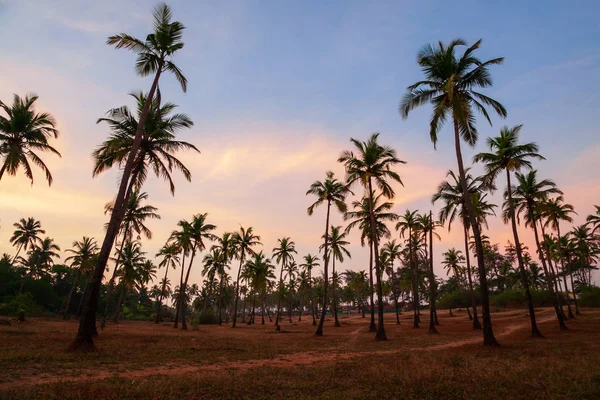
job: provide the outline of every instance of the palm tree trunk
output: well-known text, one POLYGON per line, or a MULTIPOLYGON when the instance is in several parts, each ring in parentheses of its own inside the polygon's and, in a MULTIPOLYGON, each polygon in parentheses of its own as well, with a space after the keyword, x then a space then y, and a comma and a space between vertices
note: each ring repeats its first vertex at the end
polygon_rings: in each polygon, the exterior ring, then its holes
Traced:
MULTIPOLYGON (((232 327, 235 328, 236 326, 237 315, 239 294, 239 284, 241 272, 243 264, 245 252, 242 248, 240 258, 240 263, 237 275, 236 283, 235 296, 234 307, 233 318, 232 327)), ((244 301, 244 308, 245 306, 245 299, 244 301)))
POLYGON ((322 312, 319 319, 319 323, 315 335, 319 336, 323 336, 323 326, 324 324, 327 305, 328 277, 328 256, 329 234, 328 236, 329 227, 330 211, 331 201, 328 199, 327 207, 325 237, 323 258, 324 264, 324 284, 322 312))
POLYGON ((494 335, 492 324, 486 273, 484 261, 482 240, 473 205, 468 191, 465 174, 460 143, 460 136, 457 121, 454 119, 454 131, 455 147, 459 172, 459 177, 463 192, 463 200, 465 204, 470 223, 473 231, 475 242, 479 274, 482 306, 483 328, 483 337, 485 346, 497 346, 499 345, 494 335))
POLYGON ((373 208, 374 200, 371 178, 370 176, 368 182, 370 199, 369 204, 369 209, 371 229, 371 233, 373 245, 375 263, 377 288, 378 306, 378 320, 376 336, 375 338, 379 341, 387 339, 384 326, 384 319, 383 298, 381 278, 381 261, 379 257, 378 240, 376 229, 376 223, 373 208))
POLYGON ((479 330, 482 329, 478 316, 476 303, 476 299, 473 286, 472 280, 470 260, 470 254, 468 246, 469 237, 469 233, 467 228, 463 223, 465 249, 467 274, 472 303, 473 315, 472 319, 473 321, 473 329, 479 330))
POLYGON ((374 292, 374 285, 373 274, 374 270, 373 265, 373 244, 371 239, 369 239, 369 248, 370 252, 369 267, 370 292, 370 321, 369 332, 377 332, 377 327, 375 323, 375 315, 374 292))
MULTIPOLYGON (((394 302, 396 318, 396 324, 399 325, 400 323, 399 311, 398 294, 396 289, 396 291, 392 290, 392 293, 394 298, 394 302)), ((396 287, 396 279, 394 269, 393 261, 392 260, 391 268, 392 288, 396 287)))
POLYGON ((570 278, 571 288, 572 288, 576 312, 575 313, 576 315, 580 315, 579 309, 578 306, 578 302, 575 288, 574 284, 572 266, 571 268, 572 261, 569 256, 567 256, 567 260, 568 270, 570 278))
POLYGON ((414 256, 413 247, 412 232, 412 228, 413 227, 409 226, 409 250, 412 275, 411 279, 412 283, 413 299, 413 328, 419 328, 419 323, 420 321, 418 315, 419 302, 418 298, 417 277, 417 267, 414 256))
POLYGON ((254 324, 255 313, 256 301, 256 292, 257 291, 253 290, 253 298, 252 309, 251 314, 247 323, 249 325, 254 324))
POLYGON ((72 296, 80 274, 81 267, 79 267, 76 272, 73 283, 72 284, 67 297, 64 304, 62 312, 65 319, 67 318, 71 300, 72 296))
POLYGON ((241 323, 245 323, 246 321, 245 315, 246 309, 246 307, 247 293, 244 297, 242 307, 242 318, 241 323))
POLYGON ((218 310, 218 324, 221 325, 222 325, 222 301, 223 281, 223 274, 221 274, 219 286, 219 291, 218 310))
POLYGON ((120 311, 122 303, 125 293, 125 287, 122 283, 121 288, 121 289, 117 303, 113 320, 114 324, 118 323, 120 311))
POLYGON ((168 262, 165 267, 166 269, 162 287, 159 296, 157 308, 157 315, 155 321, 156 324, 159 324, 161 321, 161 311, 162 305, 163 295, 166 289, 167 279, 169 267, 168 262))
POLYGON ((433 268, 433 233, 434 223, 431 210, 430 211, 430 217, 429 222, 432 224, 429 228, 429 256, 430 288, 430 313, 429 330, 429 334, 437 334, 438 332, 435 327, 436 317, 435 319, 436 311, 436 291, 435 276, 433 268))
POLYGON ((31 275, 31 272, 28 272, 25 276, 20 286, 19 294, 21 294, 23 291, 25 284, 31 275))
POLYGON ((281 305, 283 290, 283 272, 285 268, 285 260, 282 264, 280 273, 279 288, 278 299, 278 303, 276 313, 276 319, 275 323, 276 331, 280 331, 280 328, 279 323, 281 311, 281 305))
POLYGON ((337 310, 337 304, 335 292, 336 283, 335 266, 335 253, 332 258, 332 300, 333 304, 334 324, 335 327, 341 327, 341 325, 338 319, 337 310))
POLYGON ((187 304, 186 296, 187 296, 186 290, 192 265, 194 260, 197 249, 196 245, 193 246, 191 255, 185 279, 182 287, 180 287, 180 307, 181 316, 182 330, 187 330, 186 318, 187 304))
POLYGON ((142 140, 142 134, 152 101, 162 70, 162 65, 159 65, 146 101, 142 110, 134 139, 125 165, 123 171, 119 188, 105 237, 99 254, 98 259, 90 285, 90 288, 85 299, 82 316, 76 338, 71 347, 74 350, 78 350, 93 349, 94 345, 93 341, 93 337, 96 332, 97 335, 96 324, 96 313, 101 284, 104 272, 116 237, 122 220, 124 216, 127 199, 126 194, 127 187, 130 179, 134 161, 142 140))
MULTIPOLYGON (((174 320, 174 324, 173 326, 175 329, 178 328, 178 324, 180 312, 180 296, 178 295, 176 300, 175 303, 176 310, 175 311, 174 320)), ((181 291, 182 285, 183 287, 183 282, 185 267, 185 257, 186 253, 185 248, 182 252, 181 272, 180 277, 180 281, 179 290, 181 291)))
POLYGON ((312 319, 312 325, 314 326, 318 325, 316 323, 315 313, 314 296, 312 281, 312 268, 311 266, 308 270, 309 288, 310 304, 312 319))
POLYGON ((265 311, 266 293, 267 292, 263 292, 263 295, 261 305, 261 320, 262 318, 261 324, 264 325, 265 323, 265 317, 264 319, 265 311))
MULTIPOLYGON (((101 323, 101 331, 105 328, 106 324, 106 320, 108 315, 109 310, 109 306, 112 295, 117 274, 121 259, 121 253, 125 244, 127 240, 129 228, 129 224, 126 224, 123 235, 122 243, 118 252, 117 258, 113 272, 112 276, 109 282, 105 302, 105 308, 102 316, 101 323)), ((128 191, 130 192, 132 185, 130 184, 128 191)))
MULTIPOLYGON (((568 307, 568 314, 570 319, 575 318, 575 316, 572 311, 570 297, 568 291, 568 287, 566 277, 566 271, 564 263, 564 258, 562 248, 560 241, 561 237, 560 230, 560 225, 557 220, 557 232, 558 236, 557 241, 558 246, 559 258, 561 264, 562 274, 564 286, 565 294, 567 299, 568 307)), ((574 293, 574 288, 572 288, 572 289, 574 293)))
POLYGON ((17 258, 21 250, 22 250, 23 244, 20 244, 14 257, 11 262, 11 264, 15 264, 17 258))
POLYGON ((290 298, 288 304, 289 308, 288 309, 289 322, 292 323, 292 313, 294 292, 291 290, 291 286, 292 282, 290 280, 290 298))
POLYGON ((553 278, 550 274, 546 263, 546 259, 543 252, 540 244, 538 232, 537 228, 537 224, 535 216, 533 212, 533 205, 528 203, 528 211, 530 220, 533 227, 535 241, 539 258, 540 258, 544 272, 546 282, 550 293, 553 298, 554 302, 554 306, 558 321, 560 330, 566 330, 568 329, 564 321, 564 313, 561 308, 560 300, 557 294, 554 289, 553 278))

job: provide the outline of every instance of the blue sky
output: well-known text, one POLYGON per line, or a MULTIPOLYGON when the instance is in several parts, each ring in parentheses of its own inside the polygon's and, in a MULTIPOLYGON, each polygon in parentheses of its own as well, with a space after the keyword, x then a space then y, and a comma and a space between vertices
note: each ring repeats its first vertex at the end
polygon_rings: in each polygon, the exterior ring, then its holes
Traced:
MULTIPOLYGON (((579 224, 600 200, 597 160, 600 155, 598 136, 600 96, 600 3, 592 1, 506 1, 502 2, 448 1, 301 1, 171 1, 175 17, 186 25, 184 50, 175 59, 190 81, 185 95, 171 76, 161 80, 164 99, 174 102, 196 122, 194 128, 181 136, 201 148, 202 156, 183 155, 194 176, 191 185, 178 178, 176 198, 171 197, 165 184, 153 177, 145 188, 164 218, 152 225, 156 238, 145 245, 150 254, 160 247, 178 219, 208 211, 221 230, 237 229, 238 224, 252 225, 264 236, 265 248, 271 250, 277 237, 288 235, 297 241, 299 253, 315 252, 322 224, 318 216, 308 218, 304 211, 311 201, 303 195, 310 183, 330 169, 343 174, 335 156, 348 147, 349 137, 366 139, 371 132, 381 132, 381 141, 393 145, 408 165, 398 168, 406 187, 399 188, 395 211, 402 213, 407 207, 430 210, 430 196, 448 168, 456 168, 449 131, 445 129, 435 152, 428 138, 429 106, 413 112, 405 122, 398 117, 397 105, 407 86, 421 78, 415 55, 423 44, 460 37, 471 43, 482 37, 481 59, 505 57, 505 64, 492 69, 495 86, 485 92, 503 103, 509 111, 505 122, 493 117, 493 128, 479 118, 481 139, 476 151, 484 149, 485 137, 496 134, 503 125, 524 124, 522 141, 537 141, 547 160, 537 165, 541 176, 554 178, 579 213, 579 224)), ((59 160, 47 156, 56 178, 52 188, 45 187, 40 175, 33 187, 21 179, 4 179, 0 185, 0 251, 12 252, 8 240, 12 222, 23 216, 36 216, 64 248, 83 235, 102 236, 102 206, 115 193, 116 172, 92 180, 90 152, 108 135, 105 127, 94 122, 110 108, 132 103, 127 92, 149 88, 150 80, 137 77, 133 70, 134 55, 105 45, 106 36, 122 31, 143 38, 150 28, 150 14, 155 1, 54 1, 0 0, 0 30, 3 38, 0 56, 0 100, 9 101, 14 93, 35 92, 40 95, 39 107, 55 115, 62 134, 57 144, 64 157, 59 160), (56 204, 69 204, 57 210, 56 204)), ((355 244, 352 261, 341 268, 363 269, 369 254, 355 244)), ((493 221, 489 236, 504 244, 510 231, 499 221, 493 221)), ((456 232, 443 238, 438 252, 461 244, 456 232)), ((475 150, 465 149, 465 160, 469 162, 475 150)))

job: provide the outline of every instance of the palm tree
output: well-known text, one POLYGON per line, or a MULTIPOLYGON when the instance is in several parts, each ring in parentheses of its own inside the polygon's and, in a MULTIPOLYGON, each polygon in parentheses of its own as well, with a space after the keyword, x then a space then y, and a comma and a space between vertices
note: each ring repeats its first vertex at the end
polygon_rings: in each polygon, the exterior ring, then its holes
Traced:
POLYGON ((384 244, 382 248, 382 256, 384 256, 387 261, 386 271, 390 277, 393 283, 392 288, 392 292, 394 296, 394 302, 396 313, 396 323, 400 325, 399 311, 398 296, 399 298, 398 288, 396 284, 396 278, 395 274, 394 265, 395 260, 400 259, 402 254, 401 249, 401 245, 397 244, 395 239, 384 244))
MULTIPOLYGON (((463 269, 462 265, 465 261, 465 256, 463 256, 461 251, 454 248, 451 248, 446 252, 442 254, 442 263, 447 271, 446 275, 449 275, 450 272, 452 272, 457 281, 458 284, 460 284, 461 278, 461 272, 463 269)), ((450 316, 452 316, 452 310, 450 307, 450 316)))
MULTIPOLYGON (((470 222, 464 202, 462 185, 460 179, 451 169, 446 175, 452 179, 441 182, 432 198, 433 205, 440 200, 444 202, 443 206, 439 213, 438 217, 442 223, 448 223, 448 231, 451 230, 452 223, 458 216, 463 224, 464 244, 464 249, 466 257, 466 267, 473 312, 473 329, 482 329, 478 316, 475 294, 473 288, 469 251, 469 236, 470 222)), ((475 213, 478 226, 487 225, 486 217, 493 214, 494 205, 488 203, 484 200, 486 195, 481 193, 482 187, 482 183, 481 178, 473 178, 467 168, 465 179, 467 186, 467 190, 470 195, 475 213)))
POLYGON ((294 300, 296 289, 296 278, 299 273, 299 268, 296 262, 292 260, 287 266, 285 271, 284 280, 287 279, 289 284, 287 286, 289 290, 288 303, 288 308, 289 322, 292 323, 293 302, 294 300))
POLYGON ((280 331, 279 321, 281 317, 281 308, 283 281, 283 274, 287 267, 294 261, 293 254, 297 253, 295 246, 295 242, 288 237, 278 239, 278 247, 273 248, 273 256, 276 260, 277 264, 281 265, 279 284, 277 313, 275 323, 276 331, 280 331))
MULTIPOLYGON (((117 323, 119 318, 123 301, 126 297, 127 291, 134 287, 137 282, 145 279, 145 269, 150 266, 145 264, 147 260, 145 256, 146 253, 141 250, 141 244, 137 241, 129 242, 119 252, 118 256, 122 261, 122 268, 118 271, 118 276, 120 279, 120 290, 114 317, 114 322, 117 323)), ((150 268, 148 268, 148 275, 150 272, 150 268)))
POLYGON ((66 319, 67 317, 73 292, 81 274, 84 272, 91 271, 93 267, 94 254, 96 256, 98 249, 97 243, 94 238, 86 237, 84 236, 82 240, 73 242, 73 249, 67 249, 66 252, 73 254, 66 258, 64 262, 71 262, 71 267, 75 269, 72 284, 64 304, 61 311, 66 319))
POLYGON ((432 211, 430 210, 429 214, 422 214, 418 216, 418 221, 425 245, 425 257, 428 262, 429 270, 430 303, 430 310, 429 333, 434 334, 438 333, 435 327, 436 323, 439 324, 437 321, 436 306, 436 282, 433 267, 433 235, 439 240, 442 238, 434 231, 436 227, 440 226, 439 222, 434 221, 432 215, 432 211), (427 244, 429 241, 429 250, 427 250, 427 244))
MULTIPOLYGON (((328 256, 333 256, 332 261, 332 276, 335 276, 335 265, 336 259, 342 263, 344 260, 344 254, 349 258, 351 258, 350 252, 346 248, 350 243, 345 240, 348 232, 341 233, 341 226, 331 226, 329 237, 330 252, 329 252, 328 256)), ((339 327, 341 326, 338 319, 337 312, 337 301, 335 293, 335 287, 336 289, 335 281, 332 281, 332 293, 333 311, 335 323, 334 326, 339 327)), ((318 250, 323 250, 325 244, 322 244, 318 250)))
POLYGON ((383 300, 381 277, 382 266, 380 262, 375 215, 373 211, 374 199, 374 185, 378 187, 384 197, 391 199, 396 195, 388 179, 403 185, 399 175, 391 169, 398 164, 407 163, 397 158, 395 150, 390 147, 380 145, 377 141, 379 134, 374 132, 367 142, 351 139, 351 143, 355 146, 357 153, 347 150, 340 155, 338 162, 344 164, 346 170, 348 187, 359 181, 369 194, 371 238, 373 242, 373 246, 377 280, 378 310, 378 324, 376 336, 376 340, 387 340, 384 327, 383 300))
POLYGON ((230 269, 229 263, 237 251, 236 246, 236 240, 234 234, 226 232, 219 238, 217 238, 217 244, 212 247, 219 249, 221 253, 221 259, 217 266, 216 273, 219 277, 218 323, 220 325, 222 325, 222 305, 223 285, 228 276, 225 269, 230 269))
POLYGON ((595 232, 600 229, 600 205, 595 205, 596 212, 595 216, 594 214, 588 215, 586 219, 586 223, 593 226, 592 229, 592 234, 593 234, 597 233, 595 232))
POLYGON ((408 243, 410 268, 412 277, 413 305, 413 328, 419 328, 419 319, 418 312, 419 306, 418 287, 417 283, 418 279, 418 266, 416 261, 414 243, 412 238, 416 236, 415 232, 421 228, 418 219, 418 210, 411 211, 407 209, 404 215, 400 216, 400 220, 396 225, 396 230, 400 230, 400 237, 406 237, 408 243))
POLYGON ((12 261, 13 264, 19 255, 19 254, 22 249, 26 251, 33 248, 42 242, 42 239, 38 235, 47 233, 41 227, 41 222, 30 217, 26 220, 22 217, 19 222, 12 224, 16 229, 10 239, 10 243, 14 246, 18 246, 17 251, 12 261))
POLYGON ((264 300, 266 297, 266 292, 271 280, 275 279, 274 271, 275 267, 262 251, 253 254, 251 259, 246 263, 245 270, 243 274, 251 284, 254 298, 253 301, 252 312, 248 324, 254 323, 254 319, 256 302, 256 295, 260 292, 262 299, 261 304, 263 304, 261 316, 262 316, 262 324, 265 325, 264 317, 265 313, 264 306, 264 300))
MULTIPOLYGON (((369 332, 377 332, 377 327, 375 323, 374 295, 373 268, 373 242, 371 239, 371 196, 365 194, 360 201, 353 201, 352 206, 355 211, 346 212, 344 216, 345 220, 352 220, 346 228, 347 233, 356 226, 361 230, 361 246, 365 247, 365 241, 368 241, 370 254, 369 261, 370 306, 370 320, 369 332)), ((384 202, 380 203, 380 199, 384 198, 383 194, 374 195, 373 213, 375 216, 375 223, 378 239, 388 238, 392 235, 386 225, 386 222, 391 222, 398 219, 398 215, 390 211, 394 204, 390 202, 384 202)))
POLYGON ((130 181, 135 159, 141 144, 145 125, 152 101, 162 73, 167 71, 173 73, 179 82, 184 92, 187 86, 186 78, 172 60, 175 53, 183 47, 182 34, 184 27, 180 22, 171 22, 172 14, 171 9, 163 3, 156 6, 153 14, 154 22, 154 32, 146 36, 145 42, 124 33, 114 35, 108 38, 107 44, 134 51, 138 56, 136 64, 136 72, 142 76, 154 75, 154 79, 142 111, 131 148, 124 166, 118 191, 106 234, 99 254, 98 260, 90 286, 90 290, 85 302, 83 314, 76 339, 72 346, 73 349, 80 349, 93 348, 93 336, 95 331, 96 311, 102 277, 116 236, 126 209, 126 192, 130 181))
POLYGON ((28 257, 26 260, 21 257, 18 258, 26 271, 23 281, 20 288, 19 293, 22 293, 25 284, 27 280, 33 277, 37 277, 40 278, 47 274, 47 272, 54 263, 53 258, 60 258, 59 254, 55 251, 60 251, 60 247, 54 243, 53 239, 46 237, 36 246, 31 249, 28 253, 28 257))
POLYGON ((430 137, 435 147, 438 135, 448 117, 452 117, 454 132, 454 140, 460 181, 462 186, 466 209, 473 231, 476 246, 482 303, 484 344, 490 346, 498 345, 493 333, 489 303, 489 299, 480 229, 476 221, 475 211, 467 189, 466 175, 462 157, 460 137, 472 147, 477 143, 478 135, 473 109, 478 110, 491 125, 491 120, 485 107, 490 106, 500 117, 506 117, 506 110, 500 103, 475 89, 493 86, 489 66, 501 64, 504 58, 497 58, 482 62, 474 54, 481 44, 481 39, 467 49, 458 59, 455 53, 458 46, 468 46, 463 39, 455 39, 447 46, 440 42, 437 47, 427 45, 418 53, 418 62, 426 78, 406 88, 407 92, 399 106, 401 118, 406 119, 411 110, 427 103, 431 103, 434 109, 430 124, 430 137))
MULTIPOLYGON (((560 228, 560 220, 572 223, 574 219, 569 215, 575 213, 574 208, 571 204, 564 203, 564 199, 562 195, 555 198, 547 200, 543 206, 543 214, 546 218, 545 226, 551 226, 557 233, 558 237, 557 246, 558 254, 562 270, 570 275, 571 287, 573 293, 576 311, 575 314, 579 316, 578 306, 570 263, 567 263, 568 270, 565 266, 565 259, 563 246, 561 244, 562 238, 560 228)), ((567 290, 566 276, 563 275, 565 290, 567 290)), ((573 316, 569 303, 569 318, 573 318, 573 316)))
POLYGON ((577 270, 579 284, 591 286, 592 282, 591 273, 592 269, 596 269, 593 265, 600 254, 598 239, 598 237, 593 234, 587 223, 576 227, 574 227, 569 233, 571 245, 573 249, 573 265, 577 270))
POLYGON ((235 290, 235 297, 233 319, 232 327, 235 329, 236 325, 238 301, 240 293, 239 290, 240 278, 246 255, 252 255, 256 252, 251 247, 263 244, 260 241, 260 236, 254 234, 251 226, 247 230, 242 227, 241 226, 239 231, 233 234, 233 240, 235 244, 235 255, 240 261, 240 263, 237 275, 235 290))
POLYGON ((320 257, 311 255, 312 254, 308 254, 304 256, 304 263, 299 266, 304 268, 307 274, 307 278, 309 287, 308 288, 310 296, 310 305, 312 318, 313 322, 313 326, 316 326, 315 312, 313 291, 312 282, 312 270, 316 267, 320 265, 318 261, 320 257))
POLYGON ((533 229, 537 252, 541 262, 549 292, 552 294, 554 301, 554 306, 561 331, 568 329, 564 322, 564 315, 559 297, 554 289, 553 278, 550 273, 547 266, 546 261, 540 241, 537 226, 538 220, 540 219, 539 210, 542 205, 551 195, 562 194, 553 181, 546 179, 539 181, 537 179, 537 170, 531 170, 526 174, 516 173, 517 187, 511 187, 514 210, 518 219, 523 216, 525 227, 529 226, 533 229))
POLYGON ((319 336, 323 336, 323 325, 325 320, 325 316, 327 304, 328 276, 328 253, 329 239, 328 235, 331 205, 333 203, 340 213, 345 214, 347 207, 345 201, 345 197, 350 192, 348 186, 341 182, 335 178, 333 172, 327 171, 325 181, 315 181, 306 193, 306 195, 313 194, 318 198, 312 205, 308 207, 307 212, 310 217, 313 213, 315 208, 324 203, 327 204, 325 234, 324 232, 325 240, 323 251, 324 273, 324 292, 322 310, 318 326, 315 335, 319 336))
POLYGON ((157 315, 155 319, 156 324, 160 323, 161 319, 160 315, 162 307, 162 298, 168 293, 167 288, 168 282, 168 272, 170 267, 175 270, 180 263, 179 253, 180 249, 176 243, 167 242, 155 256, 163 258, 158 265, 159 268, 165 267, 165 273, 157 299, 157 315))
MULTIPOLYGON (((127 201, 126 210, 121 228, 122 236, 121 246, 117 251, 117 255, 112 276, 109 282, 106 296, 105 307, 101 322, 101 330, 105 327, 109 309, 109 306, 115 282, 120 266, 121 261, 119 256, 125 244, 133 240, 133 234, 137 233, 137 240, 141 239, 142 234, 148 239, 152 239, 152 232, 145 224, 146 219, 161 219, 160 215, 157 213, 158 209, 150 204, 141 204, 149 198, 147 192, 140 192, 136 190, 132 192, 127 201)), ((114 206, 114 202, 110 202, 105 205, 105 214, 112 213, 114 206)))
POLYGON ((214 281, 218 274, 222 263, 223 265, 224 258, 223 254, 220 248, 214 245, 210 250, 210 252, 204 256, 203 262, 204 266, 202 272, 202 276, 208 278, 205 282, 206 288, 207 286, 207 291, 203 308, 201 312, 205 314, 212 302, 213 291, 214 285, 214 281))
POLYGON ((49 187, 52 183, 53 178, 49 169, 36 151, 51 152, 61 157, 60 153, 50 145, 48 140, 52 137, 58 138, 59 132, 56 128, 56 123, 53 117, 48 113, 35 113, 34 104, 38 97, 34 94, 27 95, 23 98, 15 94, 12 105, 8 105, 0 101, 0 108, 6 113, 6 117, 0 114, 0 157, 2 164, 0 168, 0 181, 5 173, 14 177, 22 166, 26 177, 33 183, 34 179, 30 161, 44 171, 49 187))
MULTIPOLYGON (((181 290, 182 296, 186 293, 186 289, 188 282, 191 269, 195 256, 197 252, 206 249, 206 240, 212 241, 218 238, 211 232, 217 229, 215 225, 206 223, 208 213, 194 215, 191 222, 184 221, 180 221, 180 226, 184 226, 184 230, 187 229, 189 233, 189 238, 191 242, 190 253, 191 253, 186 275, 181 286, 181 290)), ((183 330, 187 330, 186 318, 186 307, 187 303, 183 301, 183 296, 179 303, 179 308, 183 330)))
POLYGON ((495 179, 502 171, 506 171, 507 189, 505 193, 506 203, 505 224, 510 218, 515 244, 516 254, 522 281, 528 303, 532 334, 535 337, 542 337, 536 323, 535 311, 529 285, 529 281, 523 260, 521 244, 519 238, 511 187, 511 172, 517 172, 524 168, 532 169, 531 159, 545 160, 545 158, 538 154, 538 146, 534 143, 519 144, 519 137, 522 125, 511 128, 505 127, 500 131, 500 136, 493 138, 488 138, 487 143, 491 152, 477 154, 474 158, 474 162, 482 162, 486 170, 485 180, 488 187, 493 188, 495 179))
MULTIPOLYGON (((174 169, 181 171, 187 181, 191 181, 191 171, 173 154, 180 150, 192 150, 199 153, 198 149, 194 145, 184 141, 175 140, 177 133, 183 129, 190 129, 194 124, 186 114, 172 114, 177 106, 171 103, 159 104, 159 100, 153 100, 149 109, 140 146, 134 164, 131 174, 131 179, 126 194, 127 199, 132 189, 140 189, 147 178, 149 169, 169 183, 171 193, 174 194, 175 187, 171 174, 174 169)), ((97 123, 106 122, 111 130, 111 135, 93 152, 94 166, 93 173, 94 177, 115 166, 123 167, 132 149, 139 121, 148 97, 142 92, 130 94, 137 100, 137 120, 126 105, 107 111, 107 117, 98 119, 97 123)))

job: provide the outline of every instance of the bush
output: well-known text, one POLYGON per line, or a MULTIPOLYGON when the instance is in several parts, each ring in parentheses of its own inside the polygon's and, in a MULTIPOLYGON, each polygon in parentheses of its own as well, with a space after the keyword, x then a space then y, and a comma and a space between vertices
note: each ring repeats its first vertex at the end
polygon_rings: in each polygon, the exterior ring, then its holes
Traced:
POLYGON ((218 322, 218 316, 215 315, 212 311, 208 310, 205 312, 200 314, 198 318, 198 324, 202 325, 211 324, 217 324, 218 322))
POLYGON ((0 306, 0 314, 15 317, 20 321, 24 320, 26 316, 35 316, 42 315, 43 311, 35 302, 31 293, 22 293, 15 296, 7 302, 1 305, 0 306))
MULTIPOLYGON (((527 300, 524 290, 509 290, 502 293, 490 297, 491 306, 498 308, 527 308, 527 300)), ((539 290, 533 290, 531 291, 534 307, 547 307, 555 305, 552 296, 552 295, 549 291, 539 290)))
MULTIPOLYGON (((437 302, 437 307, 441 309, 456 308, 464 308, 472 306, 472 301, 470 291, 462 289, 460 290, 456 290, 447 294, 440 298, 437 302)), ((475 294, 477 302, 479 299, 479 295, 477 290, 475 294)))
POLYGON ((580 306, 585 307, 600 307, 600 287, 588 286, 582 286, 580 289, 580 293, 578 301, 580 306))

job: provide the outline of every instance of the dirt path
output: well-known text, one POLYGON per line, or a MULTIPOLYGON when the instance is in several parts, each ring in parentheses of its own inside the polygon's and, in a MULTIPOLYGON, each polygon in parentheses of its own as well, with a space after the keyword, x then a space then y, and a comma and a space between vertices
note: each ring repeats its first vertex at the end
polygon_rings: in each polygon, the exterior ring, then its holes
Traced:
MULTIPOLYGON (((13 382, 0 384, 0 389, 29 385, 49 384, 63 382, 76 382, 92 380, 98 380, 119 377, 133 380, 158 375, 169 376, 186 374, 212 372, 222 372, 232 370, 242 371, 265 366, 287 368, 297 366, 303 366, 317 363, 321 365, 329 363, 372 355, 387 355, 410 351, 433 351, 459 347, 474 344, 481 343, 481 337, 468 339, 426 347, 404 347, 396 349, 359 352, 302 352, 282 355, 274 358, 224 362, 220 364, 198 365, 183 366, 179 364, 163 364, 158 366, 120 373, 107 370, 81 370, 79 376, 47 376, 21 377, 13 382)), ((495 337, 505 337, 521 329, 529 327, 529 322, 510 325, 495 337)), ((350 331, 350 342, 357 342, 360 333, 365 327, 350 331)), ((554 315, 538 320, 539 324, 555 320, 554 315)))

